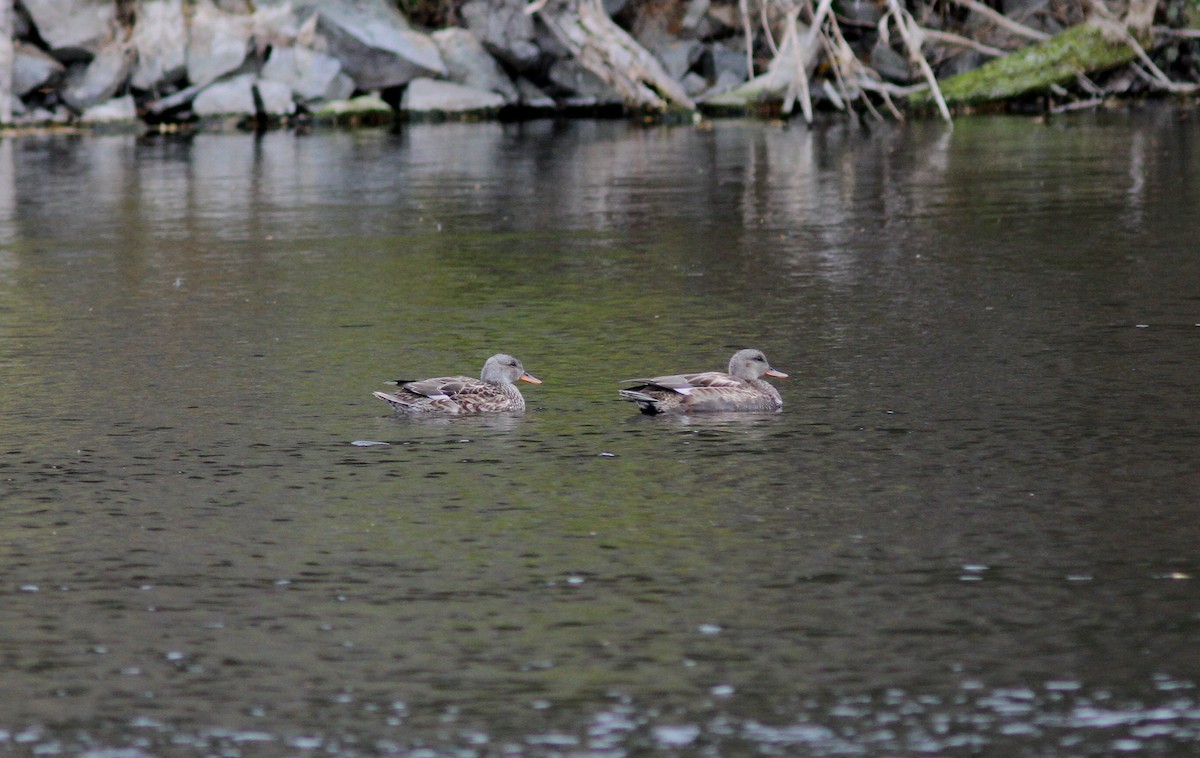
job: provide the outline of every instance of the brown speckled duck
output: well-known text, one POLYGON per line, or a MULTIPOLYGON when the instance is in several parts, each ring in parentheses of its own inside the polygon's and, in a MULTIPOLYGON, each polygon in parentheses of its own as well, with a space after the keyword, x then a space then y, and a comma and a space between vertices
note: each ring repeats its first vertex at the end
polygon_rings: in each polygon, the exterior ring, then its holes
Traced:
POLYGON ((772 368, 761 351, 754 349, 743 349, 732 355, 727 373, 717 371, 656 377, 649 379, 626 380, 636 386, 619 391, 621 396, 636 403, 642 413, 651 415, 665 413, 727 412, 768 412, 781 410, 782 398, 776 389, 760 377, 767 376, 786 378, 787 374, 772 368))
POLYGON ((526 372, 521 362, 508 354, 496 354, 489 358, 484 365, 480 379, 463 376, 438 377, 417 381, 398 380, 399 388, 396 392, 373 392, 374 396, 391 404, 397 412, 407 414, 461 414, 519 412, 525 409, 524 399, 514 383, 519 380, 539 385, 542 381, 526 372))

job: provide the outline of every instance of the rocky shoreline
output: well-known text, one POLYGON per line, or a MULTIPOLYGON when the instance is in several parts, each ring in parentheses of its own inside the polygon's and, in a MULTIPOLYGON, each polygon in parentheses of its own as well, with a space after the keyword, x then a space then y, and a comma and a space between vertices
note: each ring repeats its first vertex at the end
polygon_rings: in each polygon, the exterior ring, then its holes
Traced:
MULTIPOLYGON (((123 124, 166 129, 203 122, 266 126, 313 122, 363 124, 438 118, 517 118, 564 113, 740 114, 761 109, 789 112, 797 101, 810 122, 813 101, 853 113, 855 107, 899 113, 894 103, 931 87, 948 119, 928 58, 934 59, 942 75, 972 70, 1001 48, 931 28, 931 18, 918 21, 895 1, 846 3, 835 16, 827 0, 809 10, 810 27, 799 28, 800 13, 769 19, 770 5, 760 3, 761 24, 747 16, 747 2, 595 0, 474 0, 431 7, 452 15, 437 32, 420 28, 387 0, 20 0, 0 14, 0 34, 13 42, 0 58, 0 123, 11 126, 123 124), (833 73, 814 77, 822 44, 833 73), (11 97, 4 94, 5 67, 11 72, 11 97), (888 36, 889 23, 902 35, 888 36)), ((1079 18, 1029 15, 1018 27, 985 30, 1001 44, 1023 34, 1048 38, 1079 18)))

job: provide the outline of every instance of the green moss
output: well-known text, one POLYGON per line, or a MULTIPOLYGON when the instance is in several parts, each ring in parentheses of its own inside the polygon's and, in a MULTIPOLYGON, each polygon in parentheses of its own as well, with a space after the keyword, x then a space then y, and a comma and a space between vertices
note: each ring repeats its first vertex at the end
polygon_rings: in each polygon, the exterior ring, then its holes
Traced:
MULTIPOLYGON (((944 98, 950 105, 975 105, 1014 98, 1022 95, 1041 92, 1053 85, 1072 83, 1077 74, 1104 70, 1128 63, 1135 58, 1135 51, 1128 45, 1106 39, 1100 28, 1091 24, 1082 24, 1070 28, 1050 40, 1030 45, 1010 55, 995 59, 975 70, 958 75, 939 83, 944 98)), ((928 91, 913 96, 913 102, 924 103, 931 101, 928 91)))

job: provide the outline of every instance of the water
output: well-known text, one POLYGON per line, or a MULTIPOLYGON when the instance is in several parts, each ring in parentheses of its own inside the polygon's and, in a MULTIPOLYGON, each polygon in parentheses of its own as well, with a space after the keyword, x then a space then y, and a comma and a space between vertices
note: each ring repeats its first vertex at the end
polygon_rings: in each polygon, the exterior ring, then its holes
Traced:
POLYGON ((0 141, 0 479, 0 750, 44 754, 630 755, 652 751, 718 755, 1191 754, 1200 742, 1200 524, 1198 428, 1200 133, 1194 113, 1156 110, 1039 121, 997 118, 860 130, 836 124, 811 131, 753 122, 653 129, 608 122, 412 126, 401 133, 25 137, 0 141), (760 347, 781 371, 782 414, 684 419, 645 418, 615 396, 619 378, 721 367, 738 346, 760 347), (521 417, 401 420, 370 395, 388 379, 477 372, 488 354, 514 353, 545 384, 523 387, 530 410, 521 417))

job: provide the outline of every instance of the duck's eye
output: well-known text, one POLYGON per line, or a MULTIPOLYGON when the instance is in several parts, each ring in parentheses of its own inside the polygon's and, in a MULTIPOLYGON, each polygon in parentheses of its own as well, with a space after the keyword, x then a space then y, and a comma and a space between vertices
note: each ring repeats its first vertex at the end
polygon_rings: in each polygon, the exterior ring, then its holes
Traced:
POLYGON ((754 357, 754 360, 761 362, 764 362, 765 360, 764 356, 759 355, 754 357))

